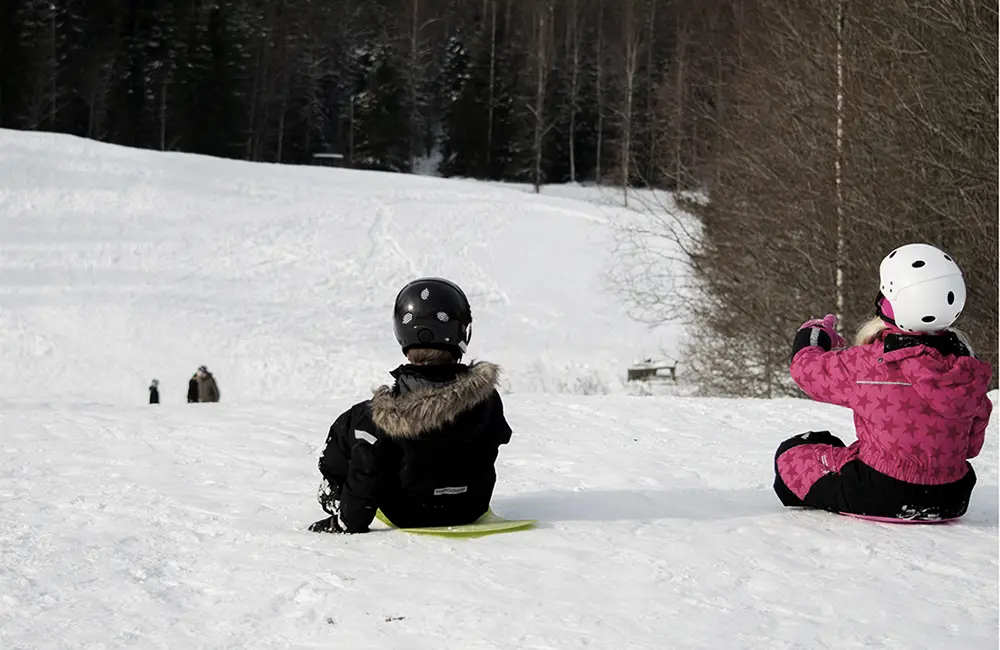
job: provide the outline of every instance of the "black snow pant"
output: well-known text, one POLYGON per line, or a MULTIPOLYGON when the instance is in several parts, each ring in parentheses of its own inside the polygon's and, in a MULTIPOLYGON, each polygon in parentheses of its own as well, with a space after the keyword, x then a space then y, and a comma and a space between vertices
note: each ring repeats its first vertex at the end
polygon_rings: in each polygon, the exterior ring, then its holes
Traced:
POLYGON ((357 444, 351 451, 348 474, 342 488, 338 488, 340 521, 348 532, 362 532, 368 530, 377 509, 381 509, 384 514, 395 526, 403 528, 460 525, 471 523, 487 512, 495 478, 477 484, 470 483, 466 492, 456 495, 435 498, 432 493, 425 493, 421 490, 406 490, 401 487, 396 464, 378 456, 376 447, 366 444, 357 444))
POLYGON ((800 435, 784 441, 776 451, 774 469, 775 473, 774 490, 784 506, 815 508, 834 512, 886 518, 933 521, 960 517, 967 511, 972 491, 977 479, 971 466, 964 477, 952 483, 940 485, 924 485, 905 482, 881 473, 857 459, 848 461, 836 472, 828 472, 816 480, 801 499, 788 487, 778 468, 778 458, 789 450, 802 445, 830 445, 843 448, 845 443, 828 431, 810 432, 807 439, 800 435))

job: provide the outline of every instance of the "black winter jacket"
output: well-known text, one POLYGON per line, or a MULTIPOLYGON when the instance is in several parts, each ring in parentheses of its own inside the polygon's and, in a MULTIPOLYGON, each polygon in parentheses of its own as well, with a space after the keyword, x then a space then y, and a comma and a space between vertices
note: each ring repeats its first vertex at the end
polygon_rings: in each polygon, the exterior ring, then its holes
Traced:
POLYGON ((340 522, 349 533, 367 531, 379 507, 392 523, 401 527, 457 525, 472 522, 487 511, 496 480, 495 464, 499 446, 509 442, 512 431, 504 417, 502 401, 496 389, 500 369, 492 363, 480 362, 469 365, 424 366, 404 365, 391 372, 395 385, 378 387, 371 399, 359 403, 338 417, 331 427, 318 467, 340 503, 340 522))

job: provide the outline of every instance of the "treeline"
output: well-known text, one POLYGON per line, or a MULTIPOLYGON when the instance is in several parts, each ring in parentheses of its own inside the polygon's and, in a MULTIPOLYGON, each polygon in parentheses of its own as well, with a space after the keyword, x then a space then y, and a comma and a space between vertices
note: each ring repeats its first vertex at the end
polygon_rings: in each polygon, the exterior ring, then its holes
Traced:
POLYGON ((691 46, 681 58, 692 70, 717 71, 716 119, 709 121, 708 154, 695 172, 710 200, 687 205, 702 218, 693 245, 681 222, 659 221, 655 236, 688 245, 688 282, 679 291, 664 291, 671 277, 647 232, 629 238, 622 259, 634 304, 655 321, 682 314, 692 319, 689 373, 706 393, 766 396, 797 393, 788 380, 789 339, 804 319, 838 312, 847 336, 872 315, 881 258, 903 243, 927 242, 953 253, 963 269, 970 296, 957 326, 970 335, 979 356, 992 363, 996 387, 998 327, 998 172, 997 3, 979 0, 827 0, 819 2, 717 0, 711 3, 716 27, 703 25, 687 35, 691 46))
POLYGON ((663 141, 657 123, 664 115, 663 89, 677 84, 668 67, 688 4, 663 0, 242 0, 238 2, 191 0, 7 0, 0 18, 0 127, 65 132, 136 147, 194 152, 259 161, 309 163, 315 153, 341 153, 349 166, 409 172, 435 161, 443 175, 540 182, 588 180, 676 184, 677 169, 667 178, 656 178, 663 141))
POLYGON ((581 181, 693 191, 686 207, 700 217, 692 240, 683 221, 660 220, 629 238, 618 265, 634 307, 652 321, 684 317, 693 337, 688 372, 709 394, 770 395, 795 393, 787 378, 788 340, 801 320, 835 310, 849 332, 870 316, 881 256, 902 243, 926 241, 952 252, 965 271, 971 295, 960 324, 996 370, 998 321, 997 84, 997 7, 991 0, 494 0, 8 0, 0 6, 0 127, 60 131, 126 145, 274 162, 309 163, 317 153, 341 153, 349 166, 407 172, 432 166, 442 175, 545 183, 581 181), (675 263, 662 244, 684 244, 685 283, 676 287, 675 263))

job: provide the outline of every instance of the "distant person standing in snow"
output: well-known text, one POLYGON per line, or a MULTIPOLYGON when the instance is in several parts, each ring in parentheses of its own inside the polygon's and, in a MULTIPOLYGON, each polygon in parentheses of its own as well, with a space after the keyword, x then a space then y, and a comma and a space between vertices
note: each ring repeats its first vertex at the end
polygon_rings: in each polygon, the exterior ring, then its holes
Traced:
MULTIPOLYGON (((219 402, 220 394, 214 376, 209 372, 206 366, 202 365, 198 369, 193 378, 196 383, 195 401, 202 403, 209 402, 219 402)), ((192 391, 189 384, 189 401, 191 401, 192 391)))
POLYGON ((187 394, 187 403, 198 403, 198 384, 197 371, 189 380, 187 394))
POLYGON ((852 408, 858 440, 849 446, 827 431, 807 432, 781 443, 775 458, 775 490, 783 505, 812 507, 840 513, 894 520, 931 521, 957 518, 966 512, 977 477, 968 460, 980 454, 992 406, 986 392, 991 378, 990 365, 976 358, 964 336, 949 327, 957 320, 966 302, 966 287, 960 269, 950 256, 928 244, 909 244, 892 251, 881 263, 875 318, 862 327, 852 347, 835 331, 836 316, 805 322, 794 339, 791 375, 798 385, 815 400, 852 408))
POLYGON ((452 282, 437 278, 422 278, 405 285, 396 298, 393 317, 395 336, 408 362, 392 371, 394 385, 377 387, 371 399, 359 403, 340 415, 331 426, 319 464, 322 480, 317 498, 329 517, 310 525, 311 532, 352 533, 367 532, 378 508, 397 527, 419 527, 470 524, 488 511, 496 480, 495 463, 500 446, 510 441, 511 429, 504 417, 502 400, 496 388, 500 369, 488 362, 460 363, 471 337, 472 312, 464 292, 452 282))
POLYGON ((158 389, 159 383, 158 379, 154 378, 151 383, 149 387, 149 404, 160 404, 160 398, 158 389))

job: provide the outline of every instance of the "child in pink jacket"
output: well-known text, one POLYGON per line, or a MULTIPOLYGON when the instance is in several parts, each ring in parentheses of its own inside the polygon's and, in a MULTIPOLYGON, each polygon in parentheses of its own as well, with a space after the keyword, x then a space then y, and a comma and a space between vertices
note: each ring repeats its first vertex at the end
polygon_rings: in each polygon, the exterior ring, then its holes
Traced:
POLYGON ((991 376, 990 366, 976 358, 963 336, 950 328, 965 307, 966 289, 960 269, 950 256, 928 244, 910 244, 892 251, 880 264, 880 291, 876 299, 876 317, 859 331, 855 346, 851 346, 836 332, 834 315, 804 323, 795 337, 790 375, 812 399, 851 408, 858 440, 849 446, 827 431, 803 433, 782 443, 776 452, 774 489, 783 504, 879 518, 935 521, 964 515, 977 478, 968 460, 980 454, 992 405, 986 393, 991 376))

